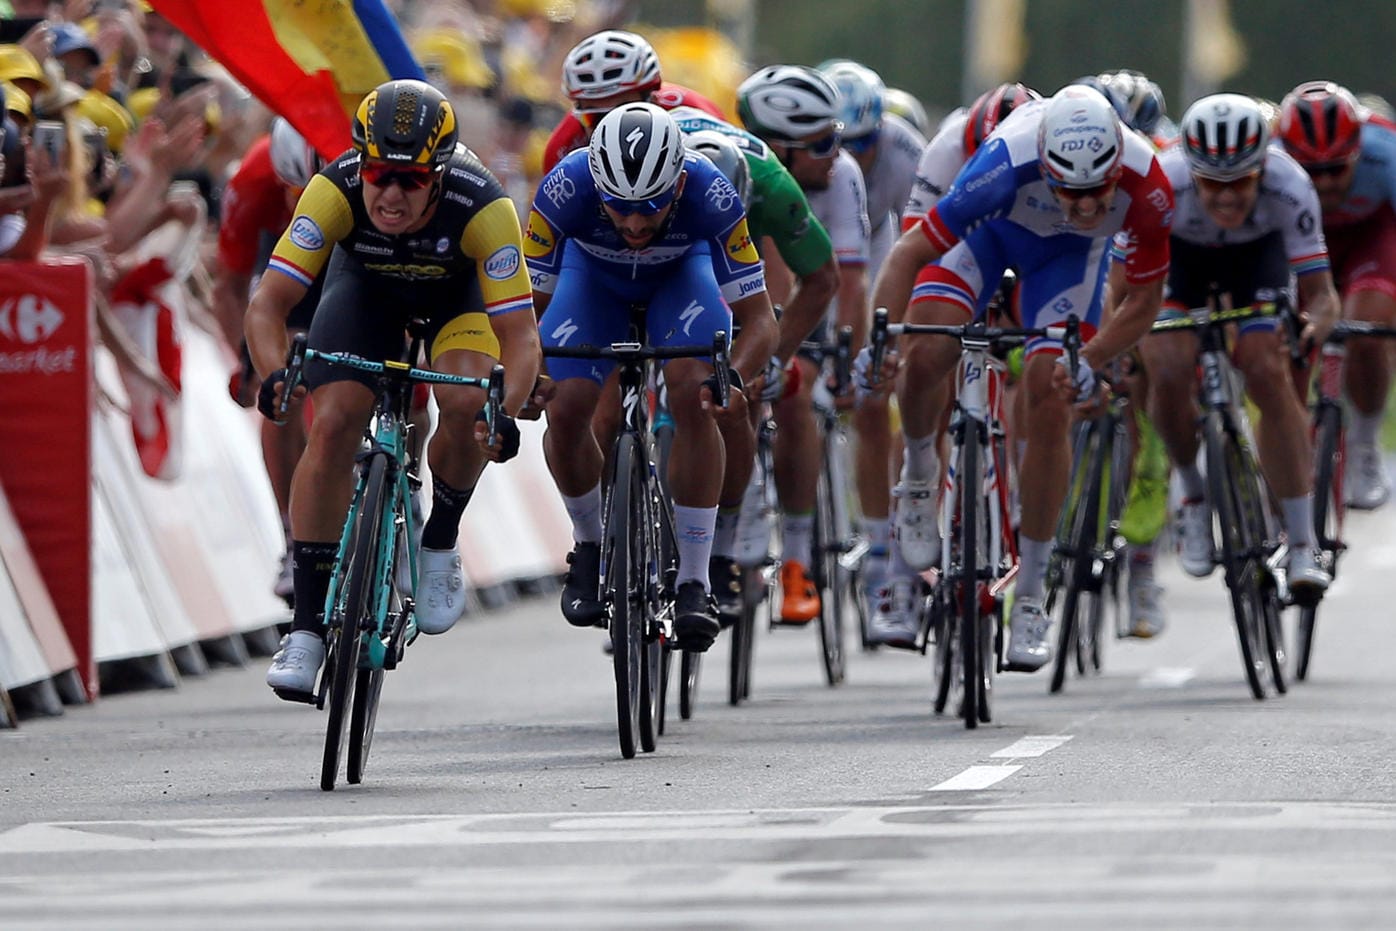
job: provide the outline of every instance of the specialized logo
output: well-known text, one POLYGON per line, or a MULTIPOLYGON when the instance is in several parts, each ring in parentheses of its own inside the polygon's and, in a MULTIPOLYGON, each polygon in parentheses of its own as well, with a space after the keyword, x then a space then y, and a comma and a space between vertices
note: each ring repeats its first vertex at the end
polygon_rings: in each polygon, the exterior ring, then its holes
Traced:
POLYGON ((637 126, 626 136, 624 140, 628 147, 627 157, 631 159, 636 158, 637 152, 637 148, 644 139, 644 133, 641 127, 637 126))
POLYGON ((324 235, 314 220, 305 215, 298 215, 292 223, 290 230, 290 239, 291 243, 301 249, 308 251, 317 251, 325 245, 324 235))
POLYGON ((0 304, 0 334, 10 340, 26 344, 33 344, 47 340, 66 319, 59 309, 45 298, 34 294, 24 294, 0 304))
POLYGON ((518 248, 509 244, 497 250, 484 262, 484 269, 488 278, 495 280, 506 280, 512 277, 519 269, 521 260, 518 248))
POLYGON ((684 333, 687 337, 691 335, 691 327, 698 318, 704 312, 705 308, 702 304, 696 301, 691 301, 689 305, 681 312, 679 319, 682 324, 684 333))
POLYGON ((553 332, 551 336, 558 346, 565 346, 570 338, 578 331, 579 326, 573 322, 573 318, 569 317, 560 324, 553 332))
POLYGON ((555 207, 559 208, 576 194, 576 188, 574 182, 564 173, 554 171, 543 182, 543 193, 555 207))

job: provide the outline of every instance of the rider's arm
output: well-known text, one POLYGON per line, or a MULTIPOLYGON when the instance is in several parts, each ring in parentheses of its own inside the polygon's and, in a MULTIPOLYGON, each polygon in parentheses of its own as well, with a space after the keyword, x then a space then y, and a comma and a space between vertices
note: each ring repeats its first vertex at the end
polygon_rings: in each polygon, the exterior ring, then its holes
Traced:
POLYGON ((801 343, 814 329, 822 318, 830 302, 838 291, 840 280, 840 270, 830 251, 828 259, 809 274, 799 277, 784 307, 779 328, 779 337, 774 355, 787 364, 795 354, 801 343))
POLYGON ((287 275, 269 272, 261 277, 244 319, 244 333, 253 363, 260 377, 264 378, 285 365, 289 344, 286 328, 286 321, 291 311, 307 292, 308 286, 287 275))
POLYGON ((480 210, 468 223, 462 235, 461 246, 466 255, 476 259, 480 286, 491 325, 500 345, 501 361, 505 370, 505 410, 515 415, 528 399, 536 380, 540 357, 538 334, 530 284, 523 256, 523 244, 516 210, 510 198, 501 196, 480 210))
POLYGON ((902 234, 892 248, 880 269, 873 287, 872 308, 887 307, 891 323, 901 322, 905 317, 915 279, 922 267, 940 258, 945 250, 933 244, 927 231, 927 219, 923 218, 914 227, 902 234))
POLYGON ((762 161, 753 163, 753 183, 761 185, 752 206, 751 227, 765 232, 768 245, 774 244, 775 254, 766 249, 768 289, 787 268, 796 280, 789 294, 775 296, 784 304, 775 354, 783 362, 788 362, 821 320, 839 285, 839 271, 829 233, 811 211, 806 197, 798 184, 779 163, 762 161))
POLYGON ((739 373, 746 384, 750 384, 764 370, 777 345, 777 325, 770 300, 765 290, 739 299, 730 303, 733 318, 740 328, 740 338, 734 342, 731 364, 739 373))
POLYGON ((1299 310, 1307 316, 1307 323, 1300 339, 1304 342, 1312 341, 1316 344, 1322 343, 1339 319, 1341 308, 1340 300, 1329 270, 1325 269, 1299 276, 1297 286, 1299 310))
POLYGON ((1095 335, 1081 350, 1081 357, 1094 371, 1100 371, 1111 360, 1133 347, 1149 330, 1159 313, 1166 276, 1160 276, 1144 282, 1126 282, 1121 296, 1110 319, 1104 323, 1095 335))

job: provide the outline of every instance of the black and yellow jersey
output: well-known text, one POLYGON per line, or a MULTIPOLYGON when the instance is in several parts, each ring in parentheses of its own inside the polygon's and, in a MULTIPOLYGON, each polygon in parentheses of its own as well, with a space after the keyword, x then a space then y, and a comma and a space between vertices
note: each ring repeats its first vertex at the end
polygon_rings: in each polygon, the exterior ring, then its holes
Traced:
POLYGON ((337 244, 347 258, 372 275, 408 281, 446 281, 459 276, 478 280, 486 312, 491 315, 532 308, 531 286, 521 252, 521 231, 515 207, 496 179, 469 148, 458 144, 442 176, 442 190, 434 215, 422 229, 399 235, 384 235, 374 227, 363 204, 357 150, 350 149, 313 178, 298 201, 294 217, 277 244, 268 265, 308 287, 328 261, 337 244))

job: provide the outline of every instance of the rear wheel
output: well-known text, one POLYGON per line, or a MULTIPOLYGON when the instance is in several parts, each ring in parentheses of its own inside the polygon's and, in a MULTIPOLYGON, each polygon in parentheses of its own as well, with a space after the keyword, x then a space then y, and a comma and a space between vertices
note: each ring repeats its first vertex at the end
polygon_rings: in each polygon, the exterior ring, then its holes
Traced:
POLYGON ((820 610, 819 619, 822 660, 827 682, 831 687, 840 684, 844 678, 844 615, 848 608, 849 573, 843 569, 839 558, 842 552, 842 540, 840 536, 836 495, 843 493, 843 487, 833 484, 830 457, 837 454, 834 435, 826 435, 824 446, 824 461, 818 478, 814 527, 814 562, 815 581, 820 594, 820 610))
POLYGON ((690 720, 696 706, 699 678, 701 668, 702 654, 684 649, 681 654, 679 687, 680 691, 680 717, 684 720, 690 720))
POLYGON ((959 619, 959 642, 964 690, 961 712, 966 728, 976 728, 987 713, 987 693, 985 677, 986 652, 992 655, 992 636, 986 648, 984 633, 992 629, 981 617, 978 594, 979 553, 982 513, 980 487, 982 479, 979 461, 978 423, 967 421, 960 451, 958 472, 960 556, 959 576, 954 581, 959 619))
MULTIPOLYGON (((1335 577, 1338 558, 1342 548, 1341 529, 1344 504, 1341 484, 1344 462, 1341 408, 1336 404, 1320 402, 1315 440, 1316 465, 1313 498, 1315 541, 1323 555, 1327 571, 1335 577)), ((1295 639, 1295 678, 1301 682, 1307 679, 1312 650, 1318 605, 1303 605, 1300 610, 1295 639)))
POLYGON ((347 765, 347 779, 350 784, 360 784, 366 768, 374 730, 384 675, 384 671, 379 669, 360 668, 357 673, 357 680, 354 692, 347 765))
POLYGON ((1089 641, 1083 643, 1082 626, 1092 623, 1092 612, 1097 598, 1092 598, 1094 552, 1097 545, 1101 482, 1103 470, 1100 429, 1097 420, 1080 425, 1083 431, 1077 444, 1068 509, 1058 541, 1062 603, 1058 626, 1058 637, 1049 689, 1054 694, 1062 689, 1069 664, 1075 661, 1080 675, 1086 670, 1089 641))
POLYGON ((749 697, 753 650, 757 616, 764 602, 769 596, 765 573, 761 567, 745 568, 742 586, 742 610, 740 616, 732 626, 729 637, 731 646, 729 656, 728 702, 735 706, 749 697))

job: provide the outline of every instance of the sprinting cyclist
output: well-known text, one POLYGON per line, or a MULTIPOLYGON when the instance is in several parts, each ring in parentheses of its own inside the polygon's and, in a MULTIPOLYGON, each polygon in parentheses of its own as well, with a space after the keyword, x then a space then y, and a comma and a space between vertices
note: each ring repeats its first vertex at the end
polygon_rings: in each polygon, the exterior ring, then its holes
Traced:
MULTIPOLYGON (((652 346, 710 344, 718 331, 732 332, 734 317, 742 328, 733 350, 734 387, 759 378, 775 344, 776 326, 759 258, 750 238, 743 206, 731 182, 706 158, 686 151, 678 123, 661 107, 639 102, 621 105, 602 118, 586 150, 567 155, 544 179, 533 204, 526 236, 528 263, 538 305, 543 346, 604 346, 627 337, 630 305, 644 304, 648 340, 652 346)), ((704 652, 721 629, 709 601, 709 565, 726 450, 715 418, 746 419, 743 395, 734 390, 730 408, 719 413, 712 398, 713 374, 711 359, 682 357, 664 365, 664 382, 676 432, 668 465, 679 557, 674 628, 680 647, 704 652)), ((616 365, 604 361, 555 359, 547 364, 556 391, 547 402, 546 458, 573 525, 574 546, 562 595, 562 613, 573 626, 593 626, 605 620, 599 573, 601 532, 603 452, 593 429, 593 414, 616 365)))
MULTIPOLYGON (((1310 318, 1302 338, 1322 341, 1338 318, 1339 303, 1329 270, 1314 189, 1303 170, 1279 148, 1268 146, 1269 132, 1257 102, 1238 94, 1218 94, 1199 99, 1182 119, 1182 145, 1167 150, 1158 158, 1175 192, 1175 209, 1163 319, 1184 316, 1189 308, 1205 306, 1215 283, 1235 308, 1276 299, 1289 291, 1291 275, 1297 276, 1298 309, 1310 318)), ((1313 547, 1312 448, 1303 406, 1293 389, 1277 317, 1243 321, 1232 355, 1245 380, 1246 393, 1261 413, 1256 428, 1260 465, 1281 506, 1290 549, 1287 578, 1297 598, 1318 598, 1330 580, 1317 564, 1313 547)), ((1209 575, 1215 563, 1211 511, 1206 501, 1206 482, 1198 467, 1196 335, 1182 331, 1149 335, 1139 347, 1151 382, 1150 414, 1167 447, 1184 492, 1179 524, 1181 565, 1197 578, 1209 575)))
MULTIPOLYGON (((955 325, 984 310, 1008 266, 1018 273, 1024 326, 1044 326, 1076 314, 1087 339, 1075 372, 1067 372, 1059 344, 1043 338, 1028 342, 1022 385, 1026 395, 1024 467, 1021 474, 1020 568, 1005 660, 1009 670, 1034 671, 1050 660, 1050 620, 1041 609, 1045 573, 1070 468, 1068 433, 1072 399, 1093 391, 1096 371, 1138 341, 1157 315, 1168 261, 1168 231, 1173 211, 1171 190, 1147 140, 1122 126, 1111 104, 1095 90, 1070 85, 1049 100, 1028 102, 1015 109, 965 166, 941 201, 896 243, 876 282, 873 305, 887 307, 895 321, 955 325), (1114 317, 1101 324, 1109 239, 1122 230, 1132 233, 1134 245, 1126 263, 1126 285, 1114 317)), ((906 450, 898 522, 899 544, 912 567, 923 570, 936 562, 940 544, 933 487, 940 477, 937 437, 961 349, 956 341, 938 337, 905 337, 898 386, 906 450)))
MULTIPOLYGON (((1278 135, 1283 147, 1308 173, 1317 192, 1334 277, 1341 292, 1343 318, 1389 326, 1396 325, 1396 135, 1396 127, 1362 108, 1347 89, 1331 82, 1315 81, 1299 85, 1281 102, 1278 135)), ((1345 386, 1353 414, 1346 432, 1347 468, 1344 487, 1348 506, 1359 509, 1378 509, 1391 495, 1377 442, 1392 381, 1392 359, 1385 340, 1357 338, 1349 341, 1345 365, 1345 386)))
MULTIPOLYGON (((518 451, 518 430, 511 417, 526 401, 536 380, 539 347, 516 210, 496 179, 458 138, 454 110, 440 92, 421 81, 397 80, 381 85, 365 97, 354 116, 352 148, 310 180, 253 296, 246 318, 247 343, 258 372, 266 375, 258 398, 262 414, 274 419, 285 384, 286 318, 327 263, 325 288, 307 338, 310 348, 380 360, 402 358, 410 314, 422 314, 428 323, 425 343, 432 368, 461 376, 486 377, 497 361, 506 365, 505 410, 494 438, 476 421, 485 400, 481 389, 447 386, 434 388, 441 419, 427 453, 433 479, 433 505, 422 535, 416 623, 423 633, 438 634, 452 627, 464 611, 466 594, 456 542, 460 519, 487 460, 503 461, 518 451)), ((277 690, 310 693, 324 656, 321 616, 354 483, 353 463, 374 408, 374 377, 312 360, 304 369, 315 411, 307 446, 293 477, 291 499, 295 604, 292 628, 266 675, 268 684, 277 690)))

